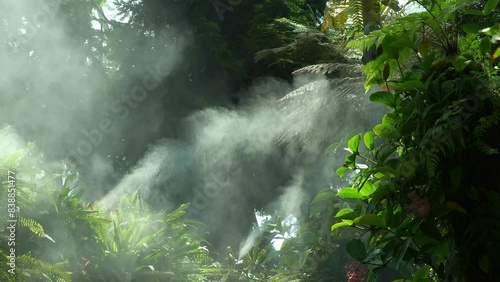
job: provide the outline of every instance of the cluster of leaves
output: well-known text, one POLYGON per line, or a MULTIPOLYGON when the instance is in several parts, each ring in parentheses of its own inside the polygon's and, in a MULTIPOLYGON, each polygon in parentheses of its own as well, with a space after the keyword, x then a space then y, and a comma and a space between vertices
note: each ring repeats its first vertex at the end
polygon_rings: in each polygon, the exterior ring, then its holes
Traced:
POLYGON ((370 36, 367 42, 380 44, 384 50, 382 55, 364 68, 368 75, 367 87, 379 84, 384 90, 370 94, 371 101, 385 105, 391 110, 372 131, 352 137, 348 143, 350 154, 337 172, 341 177, 351 170, 352 186, 338 191, 340 197, 359 200, 356 206, 340 210, 335 217, 341 221, 332 225, 332 230, 348 226, 364 231, 361 235, 347 244, 347 250, 354 259, 373 266, 368 280, 375 278, 379 270, 389 266, 400 269, 402 279, 414 272, 413 281, 427 281, 428 277, 445 281, 494 281, 495 255, 500 249, 498 242, 500 221, 496 212, 500 206, 499 177, 491 177, 498 173, 499 126, 497 117, 500 111, 499 82, 497 67, 500 49, 491 48, 498 40, 498 25, 486 26, 463 24, 457 20, 468 14, 488 15, 497 10, 498 1, 489 1, 478 10, 476 1, 431 1, 423 6, 426 11, 401 18, 370 36), (466 35, 478 42, 472 52, 470 45, 458 45, 466 35), (366 148, 361 148, 362 139, 366 148))
MULTIPOLYGON (((109 214, 99 209, 92 203, 85 203, 81 198, 81 189, 77 189, 78 181, 77 175, 66 172, 62 174, 46 176, 40 179, 35 179, 30 172, 39 173, 38 167, 43 166, 30 156, 31 149, 21 149, 2 159, 0 166, 2 175, 7 175, 8 171, 17 172, 16 187, 16 211, 17 223, 15 247, 16 263, 15 276, 8 272, 10 266, 3 262, 1 266, 2 281, 188 281, 202 280, 202 273, 213 266, 207 249, 201 245, 202 240, 189 229, 193 223, 181 217, 189 205, 183 205, 171 213, 151 213, 140 197, 139 190, 131 195, 124 195, 115 210, 109 214)), ((1 233, 1 257, 4 262, 9 261, 10 249, 8 244, 9 230, 3 229, 1 233)), ((7 203, 7 181, 2 186, 1 200, 7 203)), ((7 222, 4 213, 2 222, 7 222)))

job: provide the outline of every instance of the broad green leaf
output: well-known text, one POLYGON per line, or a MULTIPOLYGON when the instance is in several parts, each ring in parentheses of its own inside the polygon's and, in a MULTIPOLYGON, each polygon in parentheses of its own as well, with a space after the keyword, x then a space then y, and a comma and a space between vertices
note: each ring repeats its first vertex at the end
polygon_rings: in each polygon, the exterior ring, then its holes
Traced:
POLYGON ((313 205, 317 203, 325 201, 329 203, 333 202, 338 200, 338 197, 336 195, 336 191, 333 189, 324 189, 317 194, 311 203, 311 205, 313 205))
POLYGON ((369 196, 376 191, 375 187, 370 181, 366 181, 363 186, 360 190, 360 194, 364 196, 369 196))
POLYGON ((369 150, 373 150, 374 148, 374 136, 372 132, 370 131, 369 131, 364 134, 364 142, 366 146, 369 150))
POLYGON ((377 124, 373 129, 373 130, 378 137, 393 139, 399 137, 398 131, 392 126, 385 124, 377 124))
POLYGON ((379 92, 372 93, 370 96, 370 101, 374 102, 375 103, 380 103, 385 105, 391 109, 394 109, 396 104, 395 102, 395 98, 396 99, 394 95, 387 91, 377 91, 379 92))
POLYGON ((413 278, 413 282, 423 282, 428 281, 428 278, 431 267, 427 265, 418 270, 414 275, 413 278))
POLYGON ((338 168, 336 172, 339 177, 343 177, 344 174, 346 174, 344 173, 350 169, 348 168, 343 166, 339 168, 338 168))
POLYGON ((346 208, 339 210, 335 216, 335 218, 343 219, 347 219, 354 220, 357 216, 357 214, 351 209, 346 208))
POLYGON ((425 89, 425 84, 419 80, 410 80, 406 81, 397 85, 397 90, 402 91, 417 90, 421 90, 425 89))
POLYGON ((452 63, 455 68, 458 72, 461 72, 467 66, 468 62, 465 58, 461 57, 458 58, 452 61, 452 63))
POLYGON ((393 35, 386 35, 383 40, 382 43, 383 51, 392 59, 397 59, 399 56, 400 47, 395 47, 391 45, 391 44, 399 39, 397 36, 393 35))
POLYGON ((485 37, 481 39, 479 47, 481 53, 483 54, 487 53, 489 54, 491 50, 491 42, 489 38, 485 37))
POLYGON ((405 38, 394 41, 390 45, 390 46, 399 48, 403 48, 406 47, 416 51, 417 47, 414 42, 406 38, 405 38))
POLYGON ((345 198, 360 199, 362 198, 362 196, 358 191, 357 189, 353 188, 343 188, 338 192, 337 196, 345 198))
POLYGON ((467 33, 473 34, 477 34, 482 28, 482 26, 478 24, 464 24, 460 27, 467 33))
POLYGON ((313 201, 316 200, 329 200, 329 201, 337 199, 336 194, 334 189, 327 188, 322 190, 321 190, 315 197, 313 201))
POLYGON ((353 153, 355 154, 349 155, 351 156, 346 157, 345 162, 345 164, 349 167, 353 169, 355 168, 355 163, 357 154, 353 153))
POLYGON ((493 11, 498 4, 499 2, 499 0, 488 0, 484 7, 483 13, 485 14, 483 15, 487 15, 493 11))
POLYGON ((340 222, 336 223, 331 226, 331 230, 332 232, 337 229, 348 226, 351 226, 348 223, 344 222, 340 222))
POLYGON ((372 226, 380 227, 384 228, 386 226, 385 225, 381 217, 378 216, 373 214, 366 214, 361 216, 360 216, 355 219, 354 218, 354 223, 357 224, 371 225, 372 226))
POLYGON ((359 261, 363 261, 366 257, 367 253, 366 248, 364 244, 361 240, 357 239, 354 239, 347 243, 346 249, 349 255, 353 258, 359 261))
POLYGON ((361 138, 361 135, 359 134, 351 138, 348 142, 348 146, 350 150, 354 153, 360 152, 359 151, 359 146, 361 138))
POLYGON ((392 125, 397 119, 397 115, 395 113, 391 112, 389 112, 384 115, 382 119, 382 124, 392 125))

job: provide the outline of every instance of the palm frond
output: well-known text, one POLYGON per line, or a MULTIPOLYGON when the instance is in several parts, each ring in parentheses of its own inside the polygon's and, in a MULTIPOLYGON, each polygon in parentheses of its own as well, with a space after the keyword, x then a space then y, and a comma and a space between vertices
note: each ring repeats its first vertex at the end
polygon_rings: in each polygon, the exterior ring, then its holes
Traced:
POLYGON ((363 69, 363 65, 357 64, 335 63, 325 63, 323 64, 317 64, 304 67, 297 70, 292 73, 292 74, 296 75, 309 73, 314 74, 322 74, 330 76, 339 78, 340 77, 361 77, 363 69))
POLYGON ((287 130, 279 139, 280 143, 296 145, 310 145, 314 147, 318 145, 322 146, 325 144, 315 144, 309 143, 313 140, 321 140, 318 142, 327 144, 353 131, 359 130, 356 128, 346 128, 344 125, 354 119, 368 119, 377 116, 368 105, 368 100, 364 93, 364 81, 362 76, 357 76, 315 81, 307 84, 289 93, 279 100, 279 104, 286 117, 285 121, 287 130), (319 128, 328 128, 328 131, 316 130, 319 128))

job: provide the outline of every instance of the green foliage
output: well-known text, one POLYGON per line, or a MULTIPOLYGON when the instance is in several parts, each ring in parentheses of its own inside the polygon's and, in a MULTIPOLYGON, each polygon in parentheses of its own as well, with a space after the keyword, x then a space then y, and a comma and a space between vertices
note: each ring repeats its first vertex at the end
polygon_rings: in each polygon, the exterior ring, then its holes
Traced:
MULTIPOLYGON (((17 185, 16 205, 20 208, 16 213, 18 225, 16 231, 16 276, 7 272, 10 266, 2 263, 2 281, 127 281, 202 281, 206 272, 218 272, 212 265, 212 260, 208 255, 208 251, 201 243, 200 237, 191 231, 194 223, 182 218, 189 205, 183 205, 176 210, 169 213, 163 212, 155 214, 151 212, 141 198, 138 190, 131 195, 124 194, 115 210, 110 215, 98 209, 94 203, 84 203, 80 197, 82 191, 77 187, 78 180, 75 174, 66 174, 65 178, 61 175, 45 176, 58 182, 36 180, 36 185, 17 185)), ((26 152, 23 158, 10 156, 0 161, 0 167, 13 171, 23 171, 27 164, 31 165, 31 161, 26 152), (8 165, 7 161, 18 165, 8 165)), ((5 240, 8 230, 2 231, 1 258, 6 261, 10 250, 5 240)), ((33 176, 25 172, 16 176, 25 179, 24 183, 32 183, 33 176)), ((2 192, 2 201, 7 202, 6 193, 2 192)))
MULTIPOLYGON (((383 45, 384 53, 378 59, 366 65, 365 72, 369 73, 367 86, 380 85, 386 90, 371 93, 370 100, 385 105, 391 110, 373 130, 380 142, 375 142, 371 132, 365 134, 366 152, 358 152, 360 134, 350 140, 348 146, 354 154, 346 158, 345 165, 337 172, 342 177, 349 169, 356 172, 353 186, 339 190, 339 196, 359 200, 361 211, 346 210, 336 216, 343 222, 333 224, 332 229, 350 226, 363 231, 364 235, 349 242, 347 251, 355 259, 373 265, 373 273, 389 265, 414 272, 413 281, 426 281, 428 275, 440 280, 454 281, 495 280, 490 265, 492 256, 500 250, 500 245, 492 239, 500 235, 495 230, 481 237, 478 230, 499 225, 499 218, 490 211, 498 208, 499 179, 489 177, 498 171, 498 120, 500 109, 498 86, 498 73, 493 64, 495 57, 491 48, 492 34, 479 33, 487 26, 462 25, 463 30, 476 37, 460 33, 457 20, 461 18, 465 7, 474 7, 472 3, 432 1, 425 5, 426 12, 401 18, 369 36, 372 40, 362 46, 375 43, 383 45), (369 166, 357 165, 360 160, 365 161, 369 166)), ((488 15, 497 3, 489 2, 478 14, 488 15)))

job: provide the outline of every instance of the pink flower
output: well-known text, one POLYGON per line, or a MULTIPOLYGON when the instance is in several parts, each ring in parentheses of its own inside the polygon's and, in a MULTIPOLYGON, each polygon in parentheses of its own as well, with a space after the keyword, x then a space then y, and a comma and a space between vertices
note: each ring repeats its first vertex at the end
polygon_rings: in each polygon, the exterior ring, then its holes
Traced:
POLYGON ((361 264, 359 261, 355 261, 349 265, 345 264, 344 268, 346 272, 346 275, 348 279, 348 282, 363 282, 366 275, 367 275, 368 271, 367 269, 363 269, 363 270, 360 268, 361 264))
POLYGON ((408 194, 409 199, 413 202, 411 204, 407 205, 405 205, 405 208, 411 211, 417 216, 423 218, 427 217, 429 215, 431 207, 429 200, 427 196, 421 197, 419 197, 415 191, 413 191, 408 194))

